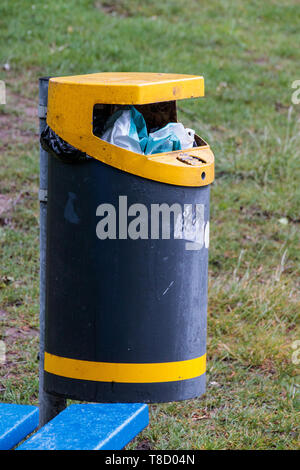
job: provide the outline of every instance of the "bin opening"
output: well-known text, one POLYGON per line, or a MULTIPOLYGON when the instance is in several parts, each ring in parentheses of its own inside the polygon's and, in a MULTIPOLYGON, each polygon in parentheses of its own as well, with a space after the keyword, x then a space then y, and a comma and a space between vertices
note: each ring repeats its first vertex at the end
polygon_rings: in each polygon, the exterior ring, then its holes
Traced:
MULTIPOLYGON (((169 102, 155 103, 143 105, 135 105, 135 107, 144 117, 148 132, 150 132, 156 128, 161 128, 171 122, 177 122, 176 101, 171 101, 169 102)), ((111 116, 117 111, 127 107, 124 105, 96 104, 93 109, 93 134, 100 138, 104 131, 105 125, 110 116, 111 116)))
POLYGON ((178 150, 183 150, 195 147, 206 146, 206 142, 196 135, 194 130, 190 129, 185 129, 183 125, 177 121, 176 101, 170 101, 168 102, 163 102, 132 106, 112 104, 96 104, 93 108, 93 134, 97 137, 113 145, 142 154, 150 155, 178 150))

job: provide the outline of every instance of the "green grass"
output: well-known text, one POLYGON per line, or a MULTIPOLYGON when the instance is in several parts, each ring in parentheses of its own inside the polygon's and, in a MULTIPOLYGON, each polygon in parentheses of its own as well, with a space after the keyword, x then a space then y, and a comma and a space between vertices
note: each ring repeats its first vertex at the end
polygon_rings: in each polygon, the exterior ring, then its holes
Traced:
POLYGON ((216 180, 212 186, 208 324, 208 365, 207 394, 200 399, 151 407, 151 424, 129 447, 136 448, 142 440, 153 449, 296 449, 298 445, 299 395, 299 367, 292 362, 293 344, 299 337, 299 273, 300 137, 299 128, 300 106, 291 104, 292 82, 298 78, 296 66, 300 58, 300 31, 299 2, 295 0, 245 1, 212 0, 208 2, 174 0, 141 2, 137 0, 99 1, 52 0, 41 2, 2 0, 0 7, 0 78, 7 84, 7 105, 0 107, 0 196, 12 200, 0 217, 1 270, 0 275, 0 337, 7 345, 7 361, 1 368, 1 401, 36 404, 38 385, 38 239, 39 235, 37 117, 33 114, 37 104, 38 76, 88 73, 100 71, 146 71, 200 74, 205 76, 206 98, 178 103, 180 119, 209 142, 216 156, 216 180), (9 64, 9 70, 3 69, 3 64, 9 64))

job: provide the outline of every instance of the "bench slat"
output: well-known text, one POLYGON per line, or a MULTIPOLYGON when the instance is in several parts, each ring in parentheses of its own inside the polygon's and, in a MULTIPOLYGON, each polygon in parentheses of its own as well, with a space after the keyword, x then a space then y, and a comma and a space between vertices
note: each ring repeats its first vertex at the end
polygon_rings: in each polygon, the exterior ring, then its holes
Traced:
POLYGON ((38 408, 35 406, 0 403, 0 450, 8 450, 12 448, 20 442, 38 426, 38 408))
POLYGON ((143 404, 121 404, 77 404, 71 405, 63 411, 17 448, 20 450, 118 450, 123 448, 127 444, 143 429, 149 424, 148 410, 148 406, 143 404))

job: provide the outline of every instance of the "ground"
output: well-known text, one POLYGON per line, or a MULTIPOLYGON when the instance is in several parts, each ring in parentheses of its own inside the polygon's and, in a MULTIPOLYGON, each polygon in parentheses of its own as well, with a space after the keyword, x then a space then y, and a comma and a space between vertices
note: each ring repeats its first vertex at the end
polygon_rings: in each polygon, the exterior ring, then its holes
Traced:
POLYGON ((147 71, 200 74, 205 76, 206 95, 204 99, 179 102, 179 118, 209 142, 216 156, 216 178, 211 190, 211 228, 209 278, 207 392, 204 397, 186 402, 151 406, 150 426, 128 447, 159 449, 295 449, 298 445, 299 391, 299 308, 300 156, 299 105, 292 103, 292 83, 299 78, 300 40, 299 2, 295 0, 245 1, 213 0, 206 2, 175 0, 143 2, 136 0, 102 1, 50 0, 43 2, 2 0, 0 7, 0 79, 6 82, 7 104, 0 106, 0 338, 6 346, 6 358, 0 366, 0 399, 5 402, 37 403, 38 382, 39 240, 39 217, 38 194, 39 173, 37 105, 39 76, 76 74, 104 71, 147 71))

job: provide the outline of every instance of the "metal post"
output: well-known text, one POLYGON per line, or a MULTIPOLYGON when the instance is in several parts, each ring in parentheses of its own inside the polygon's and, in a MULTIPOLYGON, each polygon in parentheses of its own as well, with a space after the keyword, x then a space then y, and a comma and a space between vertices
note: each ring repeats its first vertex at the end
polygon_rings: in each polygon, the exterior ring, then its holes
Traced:
MULTIPOLYGON (((66 400, 45 392, 43 387, 44 381, 44 348, 45 326, 45 312, 46 290, 46 241, 47 233, 46 229, 47 221, 47 201, 48 179, 48 153, 40 147, 40 188, 39 192, 40 208, 40 353, 39 376, 39 426, 42 426, 57 415, 61 411, 66 407, 66 400)), ((48 87, 49 77, 39 79, 39 125, 41 134, 46 125, 46 120, 48 93, 48 87)))

